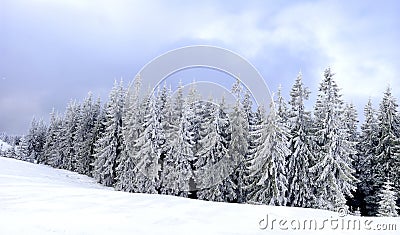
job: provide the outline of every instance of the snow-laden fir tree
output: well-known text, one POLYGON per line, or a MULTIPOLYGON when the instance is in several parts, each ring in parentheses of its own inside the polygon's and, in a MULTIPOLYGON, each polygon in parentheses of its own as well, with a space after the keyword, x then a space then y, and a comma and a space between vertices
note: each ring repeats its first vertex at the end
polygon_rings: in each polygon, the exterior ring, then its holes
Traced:
MULTIPOLYGON (((346 129, 347 135, 347 139, 353 146, 357 146, 358 144, 358 140, 359 134, 357 129, 358 125, 358 115, 355 107, 354 104, 350 103, 344 106, 343 118, 344 128, 346 129)), ((350 155, 350 159, 354 162, 354 160, 358 158, 358 153, 357 148, 354 153, 350 155)), ((357 173, 356 176, 358 177, 357 173)))
POLYGON ((160 137, 156 134, 161 132, 155 109, 157 108, 155 94, 149 94, 145 101, 146 112, 144 115, 143 126, 143 130, 135 142, 134 149, 136 150, 132 156, 134 161, 136 178, 134 182, 132 182, 133 186, 136 187, 135 192, 148 193, 157 193, 157 187, 159 183, 161 166, 159 145, 157 141, 160 137))
POLYGON ((199 102, 203 109, 199 131, 200 137, 198 144, 199 147, 196 153, 196 157, 195 168, 198 169, 202 168, 208 161, 209 159, 213 157, 213 145, 215 145, 216 137, 215 117, 218 110, 213 103, 212 98, 207 101, 201 101, 199 102))
MULTIPOLYGON (((94 162, 90 164, 89 168, 90 176, 94 178, 96 177, 94 176, 95 170, 95 164, 97 157, 97 151, 96 153, 97 144, 104 135, 106 131, 107 118, 105 110, 107 109, 108 102, 107 104, 107 102, 100 106, 100 111, 97 118, 94 129, 95 130, 94 134, 95 138, 94 147, 92 157, 94 162)), ((100 103, 100 100, 96 101, 100 103)))
POLYGON ((117 181, 115 185, 115 189, 130 192, 135 192, 137 188, 134 184, 137 174, 136 164, 134 156, 138 150, 135 148, 135 144, 140 134, 143 130, 143 122, 145 111, 147 107, 144 107, 143 103, 147 103, 140 100, 141 81, 141 77, 136 77, 133 84, 129 87, 126 98, 126 102, 122 118, 123 126, 122 132, 124 140, 123 153, 121 155, 120 162, 117 169, 117 181))
POLYGON ((59 116, 55 111, 54 108, 50 115, 50 121, 45 141, 44 149, 44 153, 46 161, 45 164, 47 164, 53 167, 57 168, 61 167, 62 161, 60 151, 60 139, 61 134, 62 120, 59 116))
POLYGON ((108 186, 113 186, 117 178, 117 170, 119 159, 121 156, 121 152, 124 145, 122 133, 122 114, 124 106, 125 98, 126 93, 122 81, 119 84, 115 81, 114 85, 105 108, 105 123, 104 121, 105 130, 95 144, 95 158, 93 176, 98 182, 108 186))
POLYGON ((382 217, 396 217, 398 216, 398 212, 400 208, 396 205, 397 198, 396 194, 397 194, 395 189, 394 191, 393 183, 387 180, 388 181, 385 181, 382 188, 379 193, 379 197, 380 199, 378 203, 379 207, 378 206, 377 216, 382 217))
POLYGON ((400 122, 397 110, 398 105, 395 98, 392 95, 390 87, 388 87, 380 104, 378 114, 378 144, 375 153, 375 157, 373 163, 373 168, 374 170, 373 177, 378 188, 381 188, 387 176, 389 181, 393 182, 397 191, 400 186, 399 178, 400 172, 400 141, 399 136, 400 122))
POLYGON ((246 201, 246 179, 245 175, 248 173, 246 167, 246 160, 248 148, 248 135, 249 129, 247 115, 246 111, 243 107, 242 101, 243 91, 243 86, 238 78, 232 87, 231 92, 235 98, 235 103, 231 112, 229 115, 230 120, 231 136, 229 146, 229 155, 231 159, 234 170, 233 174, 226 180, 225 188, 228 192, 224 192, 229 195, 230 201, 237 200, 238 202, 242 202, 246 201))
POLYGON ((63 119, 63 123, 61 129, 60 144, 59 148, 62 160, 61 168, 73 171, 75 171, 76 167, 76 163, 77 161, 75 153, 76 153, 75 145, 76 139, 75 135, 78 127, 78 121, 80 113, 80 104, 75 101, 71 100, 66 109, 63 119))
POLYGON ((162 192, 163 182, 164 178, 161 175, 163 166, 162 162, 163 162, 167 155, 171 150, 171 146, 174 139, 173 139, 176 135, 177 127, 175 118, 178 116, 173 106, 172 91, 170 87, 168 88, 165 81, 163 87, 159 90, 157 95, 156 110, 157 122, 158 130, 156 134, 157 138, 156 140, 160 163, 161 168, 159 172, 160 179, 157 185, 157 189, 159 193, 162 192))
POLYGON ((18 159, 19 158, 16 151, 16 146, 14 141, 7 150, 5 150, 4 156, 8 158, 18 159))
MULTIPOLYGON (((283 86, 279 85, 278 90, 276 94, 276 97, 274 102, 274 106, 277 117, 278 115, 279 120, 283 126, 287 129, 289 129, 290 124, 289 121, 289 109, 286 101, 282 94, 282 87, 283 86)), ((286 136, 290 141, 290 131, 288 131, 286 136)), ((289 154, 286 158, 287 161, 289 156, 289 154)))
POLYGON ((314 200, 315 202, 313 187, 313 179, 309 169, 313 163, 314 157, 312 149, 312 143, 310 131, 311 125, 312 125, 310 112, 305 109, 305 101, 308 100, 310 92, 307 87, 304 86, 301 73, 299 73, 293 86, 290 93, 291 98, 289 102, 290 108, 288 117, 290 133, 289 144, 291 152, 287 162, 288 194, 288 205, 300 207, 311 207, 314 200))
POLYGON ((276 113, 279 117, 281 121, 283 124, 284 125, 288 126, 289 120, 289 110, 287 106, 286 100, 284 98, 282 94, 282 87, 283 86, 279 85, 277 95, 276 93, 275 107, 276 113))
MULTIPOLYGON (((359 142, 358 137, 359 139, 358 126, 358 115, 355 107, 352 102, 344 106, 343 119, 344 126, 347 131, 347 139, 355 148, 355 152, 349 156, 350 163, 351 163, 355 171, 354 176, 358 179, 360 178, 359 159, 358 146, 359 142)), ((354 212, 360 207, 361 207, 363 203, 363 199, 359 193, 358 186, 360 181, 358 181, 356 190, 352 192, 352 197, 348 199, 347 205, 349 206, 351 211, 354 212)))
POLYGON ((246 168, 247 173, 245 177, 246 187, 246 202, 251 201, 250 192, 254 191, 254 182, 261 178, 261 171, 259 171, 257 175, 253 173, 251 167, 264 140, 263 135, 264 124, 266 123, 266 112, 264 107, 260 106, 254 114, 253 118, 249 121, 249 143, 247 155, 246 168))
POLYGON ((16 148, 16 151, 17 159, 25 161, 30 161, 29 158, 29 144, 27 140, 25 135, 21 137, 19 144, 16 148))
POLYGON ((355 142, 358 140, 358 136, 359 136, 357 128, 358 124, 358 116, 357 111, 353 103, 348 103, 350 104, 346 104, 344 110, 344 114, 343 121, 348 133, 348 140, 351 142, 355 142))
POLYGON ((190 103, 186 102, 184 108, 180 121, 177 135, 171 141, 171 147, 164 160, 164 165, 163 174, 164 180, 163 189, 166 194, 188 197, 189 193, 192 189, 190 183, 193 179, 193 174, 191 166, 191 161, 194 157, 193 149, 194 141, 194 135, 190 120, 193 120, 193 116, 195 115, 190 103))
MULTIPOLYGON (((286 128, 284 129, 289 129, 290 125, 289 120, 289 109, 286 101, 282 94, 282 87, 283 86, 279 85, 274 104, 275 110, 279 120, 282 123, 280 124, 286 128)), ((290 140, 291 136, 290 131, 285 134, 287 134, 286 138, 290 140)), ((290 154, 287 156, 286 157, 286 163, 288 159, 290 154)))
POLYGON ((247 150, 246 155, 244 161, 244 165, 241 166, 244 167, 243 174, 243 181, 244 187, 241 187, 244 193, 239 202, 246 202, 249 188, 252 182, 252 178, 250 175, 249 167, 251 164, 251 162, 254 158, 258 148, 260 146, 261 134, 260 132, 261 128, 262 120, 265 119, 265 111, 263 106, 257 107, 256 113, 252 111, 253 107, 252 97, 250 91, 246 90, 242 100, 242 106, 244 111, 246 115, 246 119, 248 123, 248 133, 246 138, 247 140, 247 150))
POLYGON ((197 187, 200 189, 197 194, 199 199, 214 201, 228 201, 233 198, 228 198, 229 194, 225 194, 227 183, 230 179, 229 175, 233 172, 233 162, 229 155, 229 150, 230 126, 229 119, 226 112, 226 107, 224 97, 223 97, 217 107, 213 107, 211 111, 211 116, 205 124, 208 128, 207 135, 202 138, 200 142, 203 147, 199 152, 199 159, 197 163, 203 161, 201 168, 199 166, 196 173, 197 187))
POLYGON ((270 205, 286 205, 287 201, 287 188, 286 167, 286 163, 285 159, 290 153, 287 136, 289 131, 282 123, 273 106, 273 102, 271 102, 271 109, 266 120, 263 124, 261 145, 250 167, 251 174, 255 179, 248 196, 249 201, 253 203, 260 203, 270 205))
MULTIPOLYGON (((26 141, 24 140, 25 136, 21 136, 18 140, 18 141, 14 142, 16 143, 15 146, 15 158, 19 160, 26 161, 24 158, 25 156, 23 153, 22 142, 25 142, 24 144, 26 148, 27 144, 26 146, 26 141)), ((1 155, 1 150, 0 153, 1 155)))
POLYGON ((43 149, 45 142, 47 128, 43 121, 44 120, 36 120, 36 118, 33 118, 31 124, 30 128, 27 135, 25 136, 25 140, 27 144, 25 159, 32 162, 36 161, 39 163, 43 163, 47 160, 43 158, 43 149))
POLYGON ((370 216, 374 215, 377 210, 377 201, 375 193, 376 189, 374 185, 377 185, 373 176, 373 167, 375 152, 376 148, 378 144, 378 139, 377 135, 378 125, 376 116, 376 112, 373 108, 371 99, 370 98, 367 104, 364 109, 364 115, 365 119, 363 124, 361 126, 361 132, 359 137, 358 152, 359 152, 358 157, 355 161, 355 168, 358 175, 359 182, 357 185, 357 195, 365 200, 361 203, 360 210, 362 214, 370 216))
POLYGON ((190 126, 188 127, 193 134, 193 156, 190 161, 193 167, 194 167, 194 163, 196 162, 197 158, 196 159, 198 149, 202 147, 199 144, 199 140, 201 139, 201 135, 200 135, 203 112, 204 112, 202 105, 204 104, 201 101, 202 98, 197 89, 195 81, 193 81, 189 87, 189 91, 185 100, 186 105, 183 109, 191 109, 191 115, 192 116, 188 117, 190 122, 190 126))
POLYGON ((77 122, 77 126, 75 136, 75 140, 74 144, 76 164, 76 172, 87 175, 91 175, 91 170, 90 166, 94 163, 94 159, 93 155, 94 153, 95 143, 97 139, 97 132, 96 125, 100 111, 100 100, 93 102, 91 93, 89 93, 87 98, 83 102, 79 116, 77 122))
POLYGON ((122 120, 123 118, 123 134, 125 142, 125 147, 127 151, 131 153, 135 152, 134 147, 135 142, 142 130, 142 126, 144 117, 145 110, 142 109, 142 101, 140 96, 141 92, 142 81, 140 76, 135 78, 135 79, 132 85, 129 86, 127 93, 126 100, 126 104, 124 110, 122 120))
POLYGON ((25 158, 25 152, 28 145, 27 144, 26 139, 25 141, 25 136, 21 136, 21 138, 19 140, 18 144, 15 149, 16 159, 26 161, 25 158))
MULTIPOLYGON (((170 118, 169 122, 164 122, 168 127, 169 131, 167 132, 168 136, 168 144, 169 150, 165 156, 164 160, 162 161, 161 184, 162 184, 161 191, 162 194, 175 195, 179 195, 179 192, 170 180, 176 177, 175 164, 177 159, 170 154, 177 142, 178 138, 182 137, 183 127, 188 125, 188 123, 181 123, 184 121, 183 117, 185 102, 183 95, 183 89, 182 82, 179 82, 177 90, 173 100, 171 96, 172 103, 168 105, 168 117, 170 118)), ((190 169, 190 163, 186 166, 190 169)), ((190 146, 192 143, 190 140, 189 142, 190 146)), ((186 136, 191 136, 190 134, 186 136)), ((184 140, 180 140, 181 142, 184 140)))
POLYGON ((356 184, 357 180, 353 175, 355 170, 352 168, 350 155, 356 153, 355 148, 353 143, 348 140, 348 132, 343 122, 343 102, 339 93, 339 89, 333 77, 334 75, 329 68, 324 71, 324 78, 320 85, 319 92, 314 113, 315 117, 314 124, 315 131, 314 135, 315 145, 313 149, 316 155, 316 163, 309 170, 316 175, 314 179, 317 200, 316 207, 322 209, 334 210, 345 207, 346 201, 346 196, 351 196, 356 184))

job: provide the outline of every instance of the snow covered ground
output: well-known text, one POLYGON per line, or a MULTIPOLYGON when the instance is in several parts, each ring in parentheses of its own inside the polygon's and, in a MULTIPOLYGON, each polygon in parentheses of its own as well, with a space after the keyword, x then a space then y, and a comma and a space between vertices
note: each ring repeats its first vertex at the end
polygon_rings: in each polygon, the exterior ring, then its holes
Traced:
POLYGON ((400 234, 400 219, 390 218, 369 218, 369 222, 365 222, 368 218, 355 217, 351 216, 340 217, 338 213, 319 210, 258 205, 245 205, 210 202, 158 195, 133 194, 115 191, 97 184, 91 178, 68 171, 53 169, 49 167, 0 157, 0 234, 151 234, 303 234, 400 234), (308 220, 312 220, 318 223, 318 229, 298 229, 294 231, 298 224, 303 223, 308 220), (354 221, 360 221, 361 229, 341 229, 341 222, 354 221), (375 229, 391 226, 392 231, 379 231, 375 229), (264 230, 259 227, 265 227, 268 220, 268 227, 264 230))

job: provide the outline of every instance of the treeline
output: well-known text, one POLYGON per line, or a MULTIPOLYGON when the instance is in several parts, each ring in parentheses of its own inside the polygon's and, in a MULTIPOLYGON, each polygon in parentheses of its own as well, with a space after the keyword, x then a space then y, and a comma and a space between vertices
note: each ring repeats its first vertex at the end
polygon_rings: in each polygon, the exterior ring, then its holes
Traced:
POLYGON ((73 171, 93 177, 100 183, 126 192, 164 194, 215 201, 291 206, 335 210, 348 207, 351 212, 364 215, 397 216, 399 203, 400 179, 400 117, 396 101, 388 87, 384 93, 378 109, 374 109, 370 99, 364 109, 365 120, 359 131, 357 113, 354 106, 343 101, 331 69, 326 69, 320 85, 313 112, 306 109, 304 102, 308 100, 310 92, 303 83, 301 73, 297 76, 290 93, 290 98, 287 103, 279 91, 268 115, 263 107, 254 108, 250 94, 238 81, 233 85, 232 92, 237 101, 229 107, 223 98, 203 101, 194 85, 185 97, 181 84, 175 94, 166 84, 145 97, 141 97, 141 81, 138 77, 127 90, 121 82, 115 84, 104 107, 90 95, 81 103, 71 101, 63 115, 53 111, 48 125, 34 119, 29 131, 15 146, 3 154, 10 157, 31 161, 73 171))

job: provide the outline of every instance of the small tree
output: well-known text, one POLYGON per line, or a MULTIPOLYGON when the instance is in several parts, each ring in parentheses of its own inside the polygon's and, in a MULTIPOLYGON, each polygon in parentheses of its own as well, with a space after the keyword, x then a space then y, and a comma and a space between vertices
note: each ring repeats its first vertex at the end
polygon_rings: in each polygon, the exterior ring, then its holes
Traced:
POLYGON ((380 192, 379 196, 381 199, 378 203, 379 205, 378 212, 377 216, 384 217, 397 217, 398 215, 398 211, 397 211, 399 208, 396 204, 397 197, 393 187, 393 183, 388 180, 386 182, 385 180, 383 187, 380 192))

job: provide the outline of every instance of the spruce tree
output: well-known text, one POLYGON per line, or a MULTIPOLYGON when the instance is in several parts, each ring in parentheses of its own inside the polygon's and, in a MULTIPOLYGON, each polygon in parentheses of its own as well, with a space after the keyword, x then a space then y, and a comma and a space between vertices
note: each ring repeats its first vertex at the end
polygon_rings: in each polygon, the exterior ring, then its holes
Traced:
POLYGON ((290 108, 288 116, 290 134, 289 143, 291 153, 287 162, 288 194, 288 205, 300 207, 311 207, 315 200, 314 196, 312 175, 309 170, 309 169, 313 163, 314 157, 312 149, 312 143, 310 129, 312 124, 310 112, 305 109, 305 101, 308 100, 310 92, 307 87, 305 87, 302 81, 302 74, 299 73, 290 93, 290 108))
POLYGON ((25 140, 27 144, 26 149, 26 160, 28 161, 40 163, 44 163, 45 161, 43 154, 43 148, 45 143, 46 133, 47 128, 42 119, 38 121, 34 117, 27 135, 25 136, 25 140))
POLYGON ((143 122, 143 131, 139 135, 133 148, 137 150, 132 155, 135 167, 135 171, 134 174, 136 174, 135 180, 132 184, 136 187, 135 192, 148 193, 157 193, 157 187, 159 183, 161 166, 160 158, 160 154, 157 141, 157 135, 159 126, 155 109, 157 108, 156 103, 156 98, 153 93, 148 95, 144 102, 144 107, 146 107, 146 111, 143 122))
POLYGON ((374 171, 373 168, 374 161, 376 148, 378 144, 378 125, 376 116, 376 112, 373 108, 371 99, 370 98, 367 104, 364 109, 364 115, 365 119, 363 124, 361 126, 361 131, 359 139, 358 150, 359 154, 357 159, 355 161, 355 165, 356 173, 360 182, 357 185, 357 195, 365 200, 360 204, 360 210, 362 215, 366 215, 371 216, 376 214, 377 208, 377 199, 375 194, 376 188, 376 184, 375 179, 373 176, 374 171))
POLYGON ((211 116, 206 123, 208 128, 207 135, 202 138, 201 143, 203 147, 199 153, 199 159, 197 163, 203 162, 196 173, 197 184, 200 189, 197 194, 199 199, 215 201, 228 201, 232 199, 229 194, 225 194, 226 190, 227 180, 230 180, 230 175, 233 171, 233 163, 229 155, 229 151, 230 125, 226 110, 224 98, 222 98, 220 104, 212 109, 211 116))
POLYGON ((334 75, 329 68, 324 71, 324 78, 320 85, 317 101, 314 114, 315 118, 314 124, 315 132, 313 137, 315 140, 315 146, 313 149, 316 155, 316 163, 309 170, 315 174, 315 179, 317 202, 315 206, 321 209, 335 210, 346 206, 346 200, 345 196, 351 196, 356 184, 357 180, 353 175, 354 171, 351 164, 351 160, 350 156, 355 153, 355 145, 348 140, 349 133, 344 126, 343 119, 343 102, 339 93, 339 89, 333 77, 334 75))
POLYGON ((290 153, 287 136, 289 131, 282 123, 279 116, 276 113, 272 102, 271 105, 271 110, 267 118, 266 122, 263 123, 264 126, 262 130, 262 143, 250 167, 251 175, 255 180, 252 186, 248 197, 250 202, 271 205, 286 205, 287 201, 287 186, 288 184, 286 176, 286 163, 285 159, 290 153))
POLYGON ((75 136, 75 140, 74 144, 76 164, 76 172, 87 175, 91 175, 91 171, 90 166, 95 162, 93 157, 97 132, 96 125, 100 111, 100 105, 99 100, 97 103, 93 102, 91 93, 89 93, 87 98, 84 101, 81 108, 77 122, 78 125, 76 129, 75 136))
POLYGON ((62 120, 61 119, 54 109, 51 113, 49 126, 48 131, 46 137, 44 148, 44 153, 46 161, 45 164, 47 164, 53 167, 58 168, 61 166, 61 160, 59 148, 60 145, 61 131, 62 120))
POLYGON ((140 134, 143 130, 142 126, 143 124, 141 115, 143 114, 142 108, 146 109, 146 107, 141 107, 142 103, 140 99, 141 81, 141 77, 136 77, 133 84, 129 88, 126 97, 126 104, 124 109, 123 114, 122 120, 123 126, 122 132, 124 140, 123 153, 121 154, 120 163, 118 164, 117 173, 118 171, 117 181, 115 187, 117 190, 121 190, 131 192, 135 192, 136 188, 134 184, 137 172, 135 163, 134 154, 136 154, 137 149, 135 148, 135 144, 140 134))
POLYGON ((378 203, 379 205, 377 216, 384 217, 397 217, 398 215, 398 210, 400 209, 396 204, 397 197, 396 194, 397 194, 393 187, 393 183, 389 181, 385 181, 381 190, 379 194, 380 199, 378 203))
POLYGON ((246 175, 248 172, 246 168, 246 160, 248 148, 248 141, 249 125, 246 111, 243 107, 242 102, 243 87, 238 79, 233 86, 231 90, 236 99, 232 111, 229 116, 230 117, 231 135, 229 146, 229 155, 231 159, 232 164, 235 168, 233 173, 228 180, 225 188, 227 189, 230 196, 230 201, 233 201, 235 199, 239 202, 244 202, 246 199, 246 175))
POLYGON ((94 170, 93 174, 95 179, 99 182, 107 186, 113 186, 117 178, 117 169, 119 160, 121 156, 121 152, 124 145, 122 134, 122 113, 124 106, 125 96, 125 92, 122 81, 119 84, 115 82, 105 109, 105 123, 104 121, 105 130, 101 137, 95 142, 95 155, 94 170))
MULTIPOLYGON (((400 170, 400 140, 398 135, 398 131, 400 127, 400 122, 397 111, 398 104, 392 94, 389 86, 385 92, 379 107, 378 116, 378 137, 377 135, 378 142, 375 153, 375 156, 373 160, 373 177, 375 180, 375 189, 380 189, 387 178, 391 183, 393 181, 396 192, 399 193, 400 183, 398 177, 400 170)), ((379 192, 375 190, 375 196, 379 192)))
POLYGON ((76 141, 76 131, 78 127, 78 122, 80 111, 80 105, 75 101, 70 101, 66 109, 63 119, 63 123, 61 128, 60 145, 59 147, 62 160, 61 168, 73 171, 75 172, 77 159, 75 154, 76 150, 74 146, 76 141))
MULTIPOLYGON (((191 190, 190 180, 193 179, 193 174, 190 162, 194 155, 192 150, 194 142, 193 139, 194 135, 191 129, 190 117, 194 114, 190 112, 194 111, 188 107, 183 109, 184 111, 179 126, 178 134, 171 144, 171 148, 167 155, 165 159, 164 175, 165 179, 164 188, 168 194, 186 197, 188 197, 191 190)), ((185 105, 190 106, 190 103, 185 105)))
POLYGON ((360 179, 359 158, 360 158, 358 150, 359 141, 358 124, 358 115, 355 106, 351 103, 345 105, 343 115, 343 119, 344 127, 347 133, 347 140, 355 147, 355 151, 351 154, 349 156, 350 163, 355 171, 353 176, 358 179, 358 183, 356 185, 356 190, 352 192, 352 196, 347 198, 347 204, 352 212, 354 212, 363 205, 363 197, 359 193, 358 186, 360 182, 359 179, 360 179))

